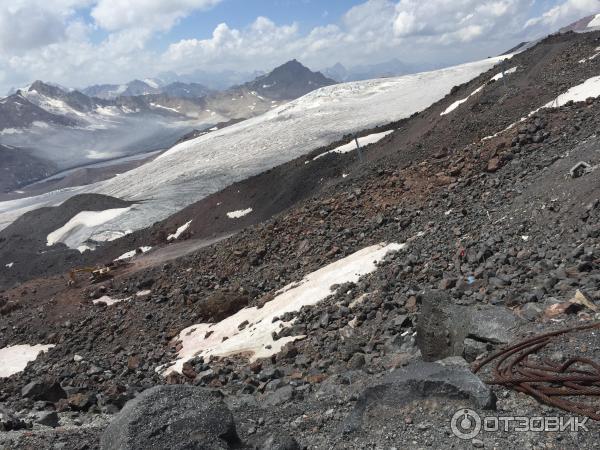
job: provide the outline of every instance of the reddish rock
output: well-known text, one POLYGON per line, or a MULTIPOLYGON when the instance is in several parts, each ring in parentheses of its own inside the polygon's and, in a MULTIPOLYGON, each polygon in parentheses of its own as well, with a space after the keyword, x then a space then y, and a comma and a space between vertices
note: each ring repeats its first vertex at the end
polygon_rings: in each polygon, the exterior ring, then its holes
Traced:
POLYGON ((135 356, 130 356, 128 359, 127 367, 131 370, 135 370, 139 367, 140 363, 140 357, 137 355, 133 355, 135 356))
POLYGON ((487 170, 487 172, 493 173, 500 169, 501 165, 500 159, 498 157, 494 157, 488 161, 487 170))
POLYGON ((196 373, 193 367, 189 362, 185 362, 182 367, 182 374, 186 377, 190 379, 195 379, 197 374, 196 373))

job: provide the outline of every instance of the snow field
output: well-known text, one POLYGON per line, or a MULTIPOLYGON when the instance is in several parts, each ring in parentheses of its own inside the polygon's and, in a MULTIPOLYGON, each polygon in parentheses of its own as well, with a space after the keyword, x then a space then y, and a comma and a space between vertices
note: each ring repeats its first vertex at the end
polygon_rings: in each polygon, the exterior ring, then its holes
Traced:
POLYGON ((172 372, 181 372, 183 364, 198 355, 209 357, 213 355, 221 357, 240 354, 247 356, 251 361, 278 353, 286 343, 300 339, 305 336, 284 337, 274 342, 272 332, 280 330, 294 322, 285 323, 280 320, 273 320, 289 312, 299 311, 303 306, 314 305, 333 294, 332 286, 349 282, 357 282, 361 276, 374 272, 378 262, 382 261, 388 253, 402 250, 406 244, 387 244, 383 243, 365 248, 345 258, 341 259, 305 276, 301 281, 290 284, 281 290, 276 297, 261 308, 252 307, 246 308, 216 324, 205 323, 191 326, 180 332, 178 339, 183 342, 176 363, 162 372, 165 376, 172 372), (238 326, 248 320, 248 325, 240 331, 238 326))
POLYGON ((22 372, 30 361, 34 361, 40 353, 47 351, 55 345, 24 345, 18 345, 7 347, 0 349, 0 378, 8 377, 17 373, 22 372))
POLYGON ((68 221, 65 225, 51 233, 47 237, 47 246, 51 246, 59 242, 64 243, 72 248, 78 248, 83 242, 79 242, 71 243, 71 238, 87 230, 91 230, 129 211, 131 207, 126 208, 118 208, 101 211, 83 211, 77 214, 68 221))

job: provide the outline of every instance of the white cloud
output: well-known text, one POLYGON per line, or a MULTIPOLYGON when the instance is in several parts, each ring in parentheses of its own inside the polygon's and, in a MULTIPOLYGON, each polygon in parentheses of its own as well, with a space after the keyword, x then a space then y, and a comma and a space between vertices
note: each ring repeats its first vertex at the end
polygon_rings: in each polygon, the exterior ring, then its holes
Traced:
POLYGON ((600 0, 566 0, 547 11, 540 16, 532 18, 526 22, 525 26, 526 28, 543 25, 555 26, 556 25, 564 25, 569 22, 576 21, 586 15, 600 13, 600 0))
POLYGON ((102 0, 98 1, 91 14, 99 26, 110 31, 120 30, 128 28, 142 28, 165 31, 170 29, 181 19, 195 10, 202 10, 212 8, 222 0, 102 0))
POLYGON ((556 31, 560 27, 591 13, 600 12, 600 0, 552 0, 552 7, 532 18, 532 7, 541 3, 537 0, 369 0, 349 9, 341 18, 303 33, 297 23, 277 23, 266 17, 257 17, 245 27, 233 27, 224 22, 216 26, 208 38, 200 38, 195 36, 171 43, 163 53, 149 49, 149 43, 157 36, 168 39, 168 31, 193 12, 215 7, 221 0, 13 0, 0 3, 0 88, 18 85, 40 78, 76 87, 103 82, 119 82, 138 77, 152 76, 162 71, 189 72, 199 69, 265 70, 295 57, 314 68, 328 67, 339 61, 346 65, 371 64, 395 58, 413 63, 450 64, 500 53, 518 42, 556 31), (101 43, 97 41, 99 35, 105 36, 101 43))
POLYGON ((187 39, 171 45, 165 53, 164 58, 168 64, 184 70, 196 68, 207 63, 215 68, 231 67, 250 64, 259 60, 265 62, 278 60, 283 54, 288 53, 298 40, 298 26, 295 24, 279 26, 265 17, 258 17, 250 26, 242 30, 232 29, 225 23, 219 24, 214 30, 211 38, 202 40, 194 39, 187 39))
POLYGON ((63 40, 66 36, 66 28, 76 9, 84 7, 90 4, 90 0, 13 0, 0 3, 0 55, 8 53, 18 53, 50 44, 63 40))
POLYGON ((411 12, 405 11, 399 11, 396 18, 394 22, 394 33, 398 36, 406 36, 416 32, 419 28, 415 14, 411 12))

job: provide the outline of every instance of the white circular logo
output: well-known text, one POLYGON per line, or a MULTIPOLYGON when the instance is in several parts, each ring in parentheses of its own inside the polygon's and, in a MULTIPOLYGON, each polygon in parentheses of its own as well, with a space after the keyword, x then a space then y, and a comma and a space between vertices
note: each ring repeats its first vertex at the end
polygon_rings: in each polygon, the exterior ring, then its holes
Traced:
POLYGON ((459 438, 466 440, 475 438, 481 430, 482 423, 479 415, 474 411, 470 409, 461 409, 454 414, 451 420, 451 428, 454 435, 459 438))

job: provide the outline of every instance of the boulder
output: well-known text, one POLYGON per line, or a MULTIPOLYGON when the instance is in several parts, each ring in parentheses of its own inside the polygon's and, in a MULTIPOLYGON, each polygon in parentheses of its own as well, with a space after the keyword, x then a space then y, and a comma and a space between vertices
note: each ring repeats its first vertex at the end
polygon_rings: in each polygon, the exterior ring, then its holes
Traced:
POLYGON ((514 329, 522 322, 510 310, 502 306, 485 305, 467 306, 454 304, 448 294, 440 291, 429 291, 423 296, 421 310, 418 318, 416 342, 425 361, 434 361, 451 356, 465 356, 465 339, 469 338, 483 343, 496 344, 504 344, 510 342, 514 334, 514 329))
POLYGON ((404 368, 395 370, 385 377, 377 384, 367 388, 360 396, 353 411, 344 423, 343 429, 345 433, 356 431, 361 427, 364 414, 374 405, 383 405, 394 409, 402 407, 411 402, 429 398, 442 398, 468 401, 473 407, 481 409, 495 409, 496 403, 496 398, 491 389, 466 367, 456 364, 441 365, 443 364, 420 361, 415 361, 404 368))
POLYGON ((127 450, 168 449, 172 450, 195 449, 226 449, 237 446, 239 442, 232 413, 223 401, 223 396, 219 392, 196 387, 179 385, 156 386, 144 392, 126 404, 122 411, 116 416, 106 429, 101 438, 101 449, 106 450, 127 450))
POLYGON ((50 427, 55 428, 59 425, 59 418, 58 414, 54 411, 45 411, 38 413, 35 422, 42 425, 50 427))
POLYGON ((23 397, 30 398, 34 400, 42 400, 50 402, 56 402, 68 396, 58 381, 54 378, 44 378, 46 379, 35 380, 29 383, 22 388, 21 393, 23 397))
POLYGON ((4 432, 17 430, 26 428, 27 424, 22 420, 16 416, 13 412, 6 409, 0 404, 0 432, 4 432))

